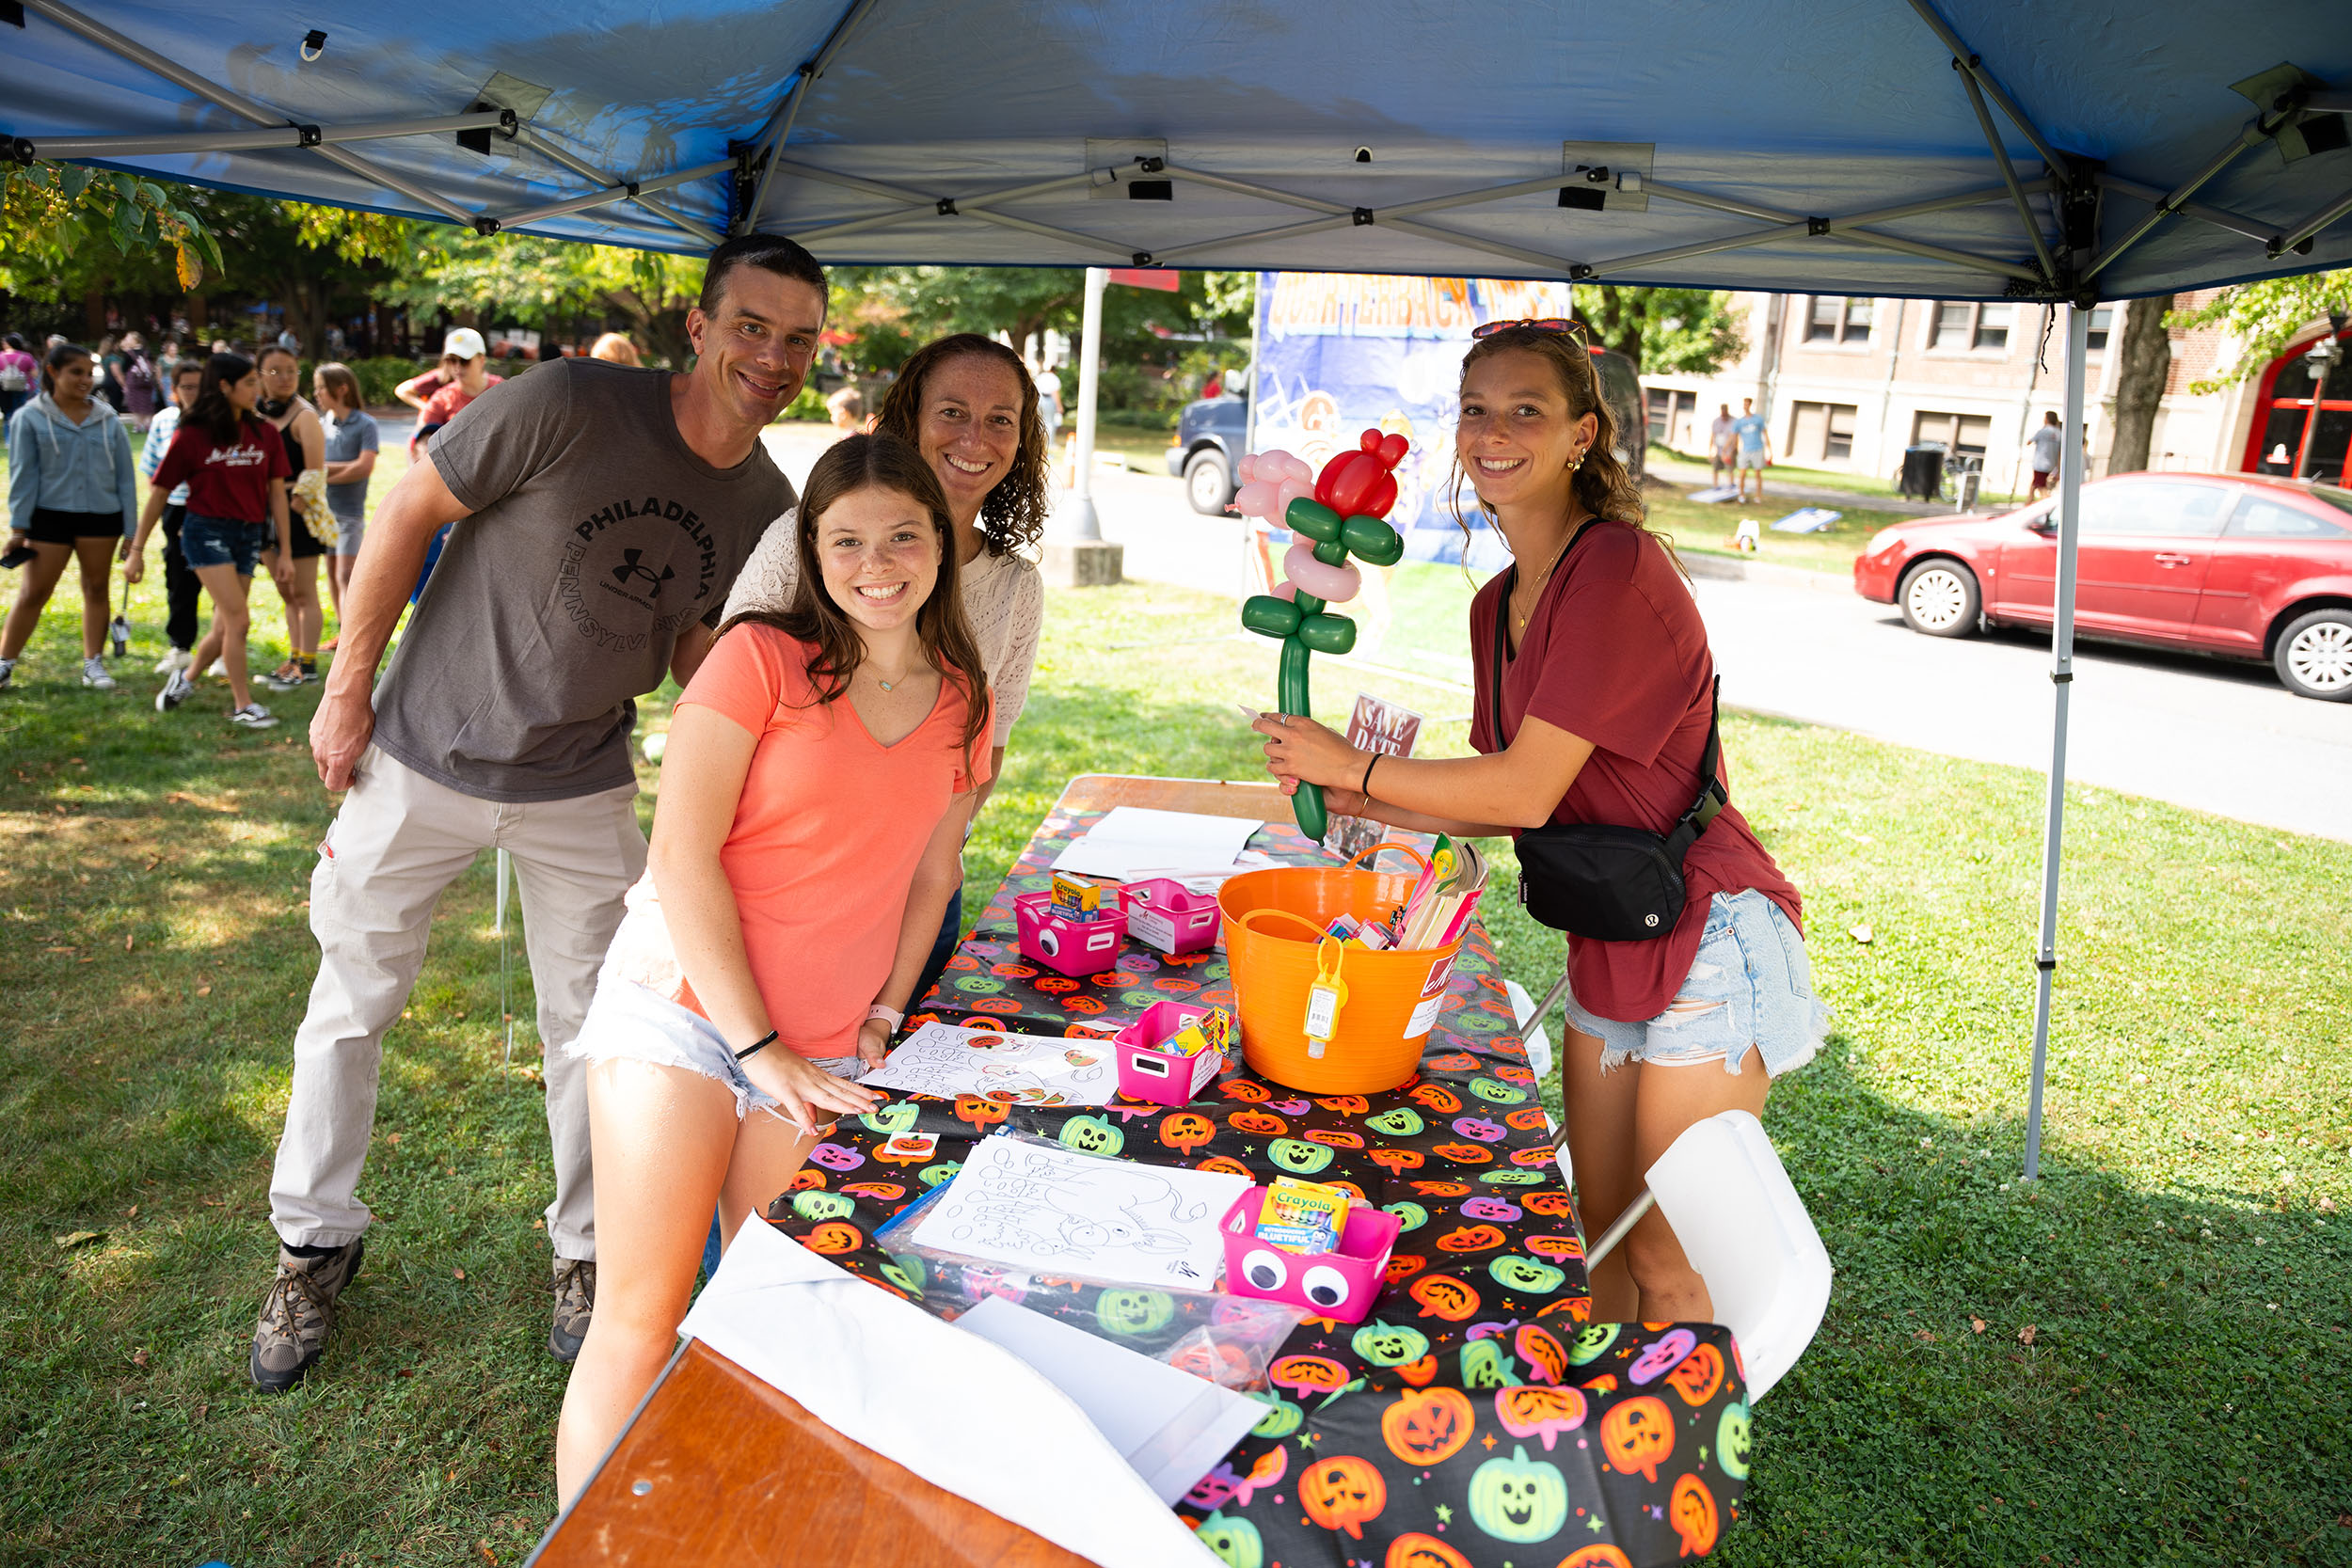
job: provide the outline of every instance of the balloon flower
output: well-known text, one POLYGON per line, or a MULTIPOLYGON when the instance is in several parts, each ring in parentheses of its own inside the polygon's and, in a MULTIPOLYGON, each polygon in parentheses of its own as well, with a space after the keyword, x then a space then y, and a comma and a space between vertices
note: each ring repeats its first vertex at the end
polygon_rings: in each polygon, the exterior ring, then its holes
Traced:
MULTIPOLYGON (((1311 715, 1309 659, 1314 650, 1343 656, 1354 646, 1358 628, 1350 618, 1328 612, 1327 605, 1353 600, 1361 587, 1361 575, 1350 556, 1379 567, 1400 561, 1405 546, 1398 531, 1384 519, 1398 497, 1394 470, 1409 448, 1405 436, 1365 430, 1357 450, 1341 452, 1310 483, 1311 466, 1286 451, 1274 451, 1244 457, 1237 471, 1244 482, 1235 502, 1242 515, 1279 521, 1297 536, 1283 559, 1286 579, 1270 594, 1250 596, 1241 610, 1244 627, 1282 642, 1278 677, 1279 711, 1305 718, 1311 715)), ((1301 782, 1293 800, 1297 824, 1310 838, 1321 840, 1328 825, 1320 787, 1301 782)))

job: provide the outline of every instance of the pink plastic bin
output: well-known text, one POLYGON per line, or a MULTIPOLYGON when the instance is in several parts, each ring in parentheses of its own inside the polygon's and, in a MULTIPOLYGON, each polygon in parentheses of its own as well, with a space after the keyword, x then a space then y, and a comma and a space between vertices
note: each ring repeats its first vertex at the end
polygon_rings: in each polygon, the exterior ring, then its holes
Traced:
POLYGON ((1184 1106, 1202 1086, 1215 1078, 1225 1061, 1224 1053, 1210 1049, 1191 1057, 1161 1051, 1154 1047, 1216 1009, 1172 1001, 1153 1003, 1136 1021, 1112 1037, 1117 1050, 1119 1093, 1129 1099, 1173 1107, 1184 1106))
POLYGON ((1385 1282, 1385 1271, 1402 1223, 1398 1216, 1365 1205, 1351 1206, 1339 1248, 1322 1255, 1300 1255, 1280 1250, 1258 1240, 1254 1232, 1269 1189, 1257 1184, 1238 1197, 1220 1224, 1225 1256, 1224 1290, 1230 1293, 1284 1302, 1336 1322, 1356 1323, 1369 1316, 1385 1282))
POLYGON ((1198 951, 1213 944, 1217 933, 1219 915, 1216 895, 1193 894, 1180 882, 1167 879, 1152 879, 1125 885, 1121 897, 1126 911, 1128 933, 1135 939, 1171 956, 1198 951))
POLYGON ((1096 920, 1080 921, 1055 911, 1049 892, 1041 891, 1014 896, 1019 949, 1025 958, 1067 976, 1089 977, 1115 968, 1127 927, 1119 911, 1116 890, 1103 889, 1104 910, 1096 920))

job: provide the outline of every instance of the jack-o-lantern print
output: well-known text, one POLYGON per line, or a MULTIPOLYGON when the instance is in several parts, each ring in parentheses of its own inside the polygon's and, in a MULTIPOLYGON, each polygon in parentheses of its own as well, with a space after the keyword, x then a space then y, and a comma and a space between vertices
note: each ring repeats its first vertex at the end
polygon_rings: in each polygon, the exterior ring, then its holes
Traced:
POLYGON ((1481 1307, 1481 1296, 1473 1287, 1452 1275, 1441 1274, 1424 1275, 1414 1283, 1409 1291, 1410 1298, 1421 1306, 1421 1317, 1434 1317, 1448 1323, 1467 1322, 1481 1307))
POLYGON ((1352 1539, 1362 1540, 1362 1525, 1377 1516, 1387 1505, 1386 1485, 1377 1467, 1368 1460, 1351 1455, 1317 1459, 1302 1472, 1297 1489, 1300 1501, 1314 1523, 1327 1529, 1344 1530, 1352 1539))
POLYGON ((1597 1543, 1579 1547, 1558 1564, 1556 1568, 1632 1568, 1631 1560, 1623 1550, 1612 1544, 1597 1543))
POLYGON ((1393 1539, 1380 1568, 1474 1568, 1470 1560, 1453 1547, 1432 1536, 1419 1532, 1408 1532, 1393 1539))
POLYGON ((1645 1395, 1626 1400, 1609 1409, 1602 1418, 1601 1430, 1603 1455, 1613 1469, 1624 1475, 1642 1474, 1648 1481, 1657 1481, 1657 1466, 1671 1456, 1675 1444, 1675 1421, 1672 1412, 1661 1398, 1645 1395))
POLYGON ((1381 1433, 1388 1449, 1401 1461, 1414 1466, 1430 1468, 1452 1457, 1469 1443, 1474 1429, 1474 1413, 1468 1396, 1453 1388, 1433 1388, 1425 1390, 1407 1389, 1382 1414, 1381 1433))
POLYGON ((1265 1560, 1262 1535, 1255 1523, 1246 1517, 1226 1515, 1220 1512, 1210 1514, 1196 1527, 1196 1535, 1227 1568, 1262 1568, 1265 1560))
POLYGON ((1163 1146, 1186 1155, 1213 1141, 1216 1135, 1216 1125, 1205 1116, 1196 1112, 1179 1111, 1164 1116, 1158 1125, 1158 1138, 1163 1146))
POLYGON ((1681 1557, 1703 1557, 1711 1551, 1719 1536, 1720 1524, 1715 1498, 1697 1475, 1685 1473, 1675 1481, 1667 1507, 1668 1522, 1681 1539, 1681 1557))
POLYGON ((1527 1385, 1500 1390, 1495 1395, 1496 1418, 1510 1435, 1520 1438, 1539 1437, 1546 1450, 1552 1449, 1557 1434, 1581 1426, 1587 1415, 1587 1402, 1581 1390, 1527 1385))
POLYGON ((1560 1469, 1549 1462, 1529 1458, 1523 1446, 1515 1446, 1512 1455, 1486 1460, 1472 1475, 1468 1493, 1472 1524, 1494 1539, 1514 1544, 1531 1544, 1549 1540, 1565 1523, 1569 1509, 1566 1482, 1560 1469))
POLYGON ((1666 1382, 1690 1406, 1696 1408, 1705 1404, 1722 1386, 1724 1378, 1724 1366, 1721 1352, 1712 1343, 1704 1343, 1666 1373, 1666 1382))

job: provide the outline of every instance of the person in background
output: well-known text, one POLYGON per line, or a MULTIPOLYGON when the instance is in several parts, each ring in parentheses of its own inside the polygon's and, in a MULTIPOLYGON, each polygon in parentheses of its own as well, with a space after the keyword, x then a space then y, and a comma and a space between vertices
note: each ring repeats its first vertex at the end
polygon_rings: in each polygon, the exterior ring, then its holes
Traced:
POLYGON ((4 423, 32 397, 39 379, 40 364, 27 350, 24 337, 11 331, 0 342, 0 425, 4 423))
POLYGON ((864 428, 867 413, 864 393, 854 386, 843 386, 825 399, 831 427, 841 436, 859 434, 864 428))
POLYGON ((97 396, 118 414, 122 411, 127 396, 119 373, 122 358, 117 336, 110 333, 102 337, 94 359, 97 396))
MULTIPOLYGON (((1613 418, 1581 336, 1521 324, 1486 331, 1465 356, 1454 483, 1466 476, 1515 562, 1475 594, 1468 630, 1473 666, 1472 756, 1449 760, 1372 756, 1311 720, 1272 714, 1256 722, 1277 778, 1327 786, 1328 809, 1418 832, 1511 837, 1548 825, 1600 824, 1670 834, 1704 795, 1717 805, 1682 858, 1688 897, 1676 923, 1649 941, 1566 938, 1568 1032, 1562 1056, 1564 1117, 1586 1233, 1600 1235, 1644 1191, 1644 1174, 1689 1126, 1729 1109, 1760 1114, 1772 1083, 1815 1057, 1830 1022, 1812 991, 1798 895, 1727 795, 1716 724, 1714 665, 1698 607, 1665 542, 1648 528, 1638 484, 1613 455, 1613 418)), ((1595 1323, 1712 1321, 1713 1302, 1662 1213, 1652 1210, 1591 1276, 1595 1323)))
MULTIPOLYGON (((1001 777, 1010 734, 1025 705, 1042 626, 1042 578, 1025 553, 1041 534, 1048 511, 1049 438, 1040 415, 1036 384, 1013 350, 976 334, 959 334, 929 343, 908 358, 883 398, 875 427, 917 448, 938 480, 947 499, 958 557, 956 586, 993 695, 993 752, 979 802, 1001 777)), ((729 619, 755 611, 780 611, 791 604, 799 583, 796 520, 788 515, 771 527, 746 565, 726 608, 729 619)), ((961 934, 961 886, 946 910, 916 995, 923 994, 944 968, 961 934)))
MULTIPOLYGON (((328 560, 328 589, 341 628, 343 595, 363 540, 367 492, 379 450, 379 427, 361 405, 361 388, 356 374, 343 364, 328 362, 314 369, 312 399, 320 412, 325 440, 326 497, 339 534, 328 560)), ((323 649, 335 647, 341 632, 320 644, 323 649)))
POLYGON ((232 695, 231 721, 249 730, 273 727, 277 721, 250 696, 246 664, 250 578, 263 556, 269 554, 281 595, 291 594, 290 516, 286 494, 291 469, 285 438, 254 413, 262 395, 261 377, 251 361, 236 355, 216 355, 206 362, 198 398, 182 420, 150 486, 135 537, 125 548, 125 579, 135 585, 143 576, 146 540, 164 513, 167 490, 186 481, 190 495, 181 534, 182 551, 214 602, 214 625, 191 655, 191 671, 173 671, 155 701, 157 712, 172 712, 195 690, 190 673, 220 658, 232 695))
POLYGON ((41 393, 17 410, 8 423, 9 550, 27 546, 35 552, 0 633, 0 689, 5 689, 69 561, 77 562, 82 584, 83 686, 111 691, 117 685, 101 657, 110 611, 113 559, 136 507, 134 461, 128 437, 112 408, 94 397, 94 361, 87 350, 67 343, 48 351, 41 368, 41 393))
POLYGON ((324 628, 317 563, 330 551, 338 528, 327 509, 324 477, 326 438, 318 413, 299 392, 299 359, 282 341, 263 349, 257 363, 263 389, 258 411, 283 439, 293 478, 288 488, 292 513, 290 574, 273 573, 282 587, 291 584, 284 606, 290 653, 286 661, 262 678, 273 690, 283 691, 316 682, 318 650, 324 628))
POLYGON ((833 1118, 872 1109, 882 1097, 849 1080, 877 1066, 910 1006, 933 933, 961 875, 959 853, 988 772, 989 701, 978 652, 961 613, 948 503, 931 468, 909 443, 882 434, 847 437, 817 459, 793 523, 798 594, 785 611, 758 610, 728 625, 674 709, 646 876, 631 891, 586 1021, 566 1053, 585 1064, 606 1289, 566 1390, 556 1449, 560 1501, 577 1495, 671 1354, 693 1287, 699 1218, 717 1204, 729 1234, 784 1192, 833 1118), (846 876, 863 890, 853 900, 834 896, 846 876))
POLYGON ((628 366, 643 366, 643 359, 632 341, 624 334, 609 332, 597 338, 590 350, 590 357, 628 366))
POLYGON ((1747 485, 1750 473, 1754 476, 1755 500, 1760 503, 1763 499, 1764 469, 1772 463, 1766 418, 1754 411, 1754 399, 1742 399, 1742 416, 1734 423, 1733 432, 1737 441, 1735 479, 1739 500, 1748 500, 1747 485))
POLYGON ((121 344, 122 361, 119 373, 126 396, 122 412, 130 417, 140 431, 147 430, 164 398, 155 367, 147 355, 143 339, 139 333, 132 332, 124 335, 121 344))
POLYGON ((1037 391, 1042 426, 1049 442, 1058 437, 1062 418, 1062 388, 1060 378, 1050 365, 1041 364, 1033 379, 1037 391))
MULTIPOLYGON (((191 654, 199 633, 199 602, 202 585, 187 564, 180 542, 190 490, 184 483, 169 492, 163 514, 167 650, 154 671, 167 675, 189 670, 191 654)), ((151 422, 139 458, 140 475, 151 483, 186 412, 193 407, 201 388, 203 362, 191 359, 170 363, 167 370, 171 400, 151 422)))
POLYGON ((403 381, 393 388, 395 399, 422 414, 429 398, 453 379, 453 367, 443 363, 403 381))
POLYGON ((1726 477, 1734 471, 1738 448, 1737 422, 1727 404, 1721 404, 1718 417, 1712 421, 1709 433, 1710 482, 1712 486, 1721 488, 1726 477))
POLYGON ((1214 366, 1201 388, 1200 397, 1204 399, 1221 399, 1225 394, 1224 373, 1221 366, 1214 366))
POLYGON ((2057 483, 2063 440, 2059 416, 2056 411, 2045 411, 2043 423, 2028 438, 2026 443, 2032 473, 2028 502, 2037 501, 2057 483))
POLYGON ((413 464, 421 455, 422 440, 447 423, 491 387, 498 385, 504 379, 488 372, 486 345, 481 333, 472 327, 456 327, 446 336, 441 366, 445 383, 421 404, 417 436, 412 437, 410 456, 413 464))
POLYGON ((513 855, 537 1006, 554 1194, 543 1215, 551 1250, 549 1354, 572 1361, 596 1310, 596 1243, 584 1069, 564 1051, 580 1029, 629 889, 645 865, 630 747, 636 702, 670 676, 690 684, 709 647, 723 600, 767 522, 795 499, 759 436, 802 388, 826 317, 825 275, 803 247, 775 235, 744 235, 714 249, 686 329, 696 357, 686 373, 640 371, 580 357, 551 361, 484 398, 443 429, 376 510, 345 595, 342 644, 309 731, 321 783, 344 796, 311 875, 310 918, 321 961, 293 1048, 293 1077, 269 1190, 277 1268, 255 1324, 247 1375, 264 1392, 294 1387, 325 1351, 340 1294, 361 1262, 371 1212, 360 1192, 386 1044, 424 963, 435 907, 447 885, 493 847, 513 855), (380 681, 376 676, 431 538, 462 518, 380 681))

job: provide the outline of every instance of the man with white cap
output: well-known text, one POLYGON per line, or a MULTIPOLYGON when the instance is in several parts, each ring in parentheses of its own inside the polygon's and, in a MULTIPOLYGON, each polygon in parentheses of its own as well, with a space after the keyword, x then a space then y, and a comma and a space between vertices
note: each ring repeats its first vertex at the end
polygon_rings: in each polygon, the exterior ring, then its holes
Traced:
POLYGON ((687 331, 697 360, 680 374, 564 358, 494 388, 480 333, 458 327, 444 345, 457 373, 427 404, 445 425, 376 511, 345 593, 341 644, 310 733, 322 783, 346 795, 311 876, 310 922, 323 959, 294 1046, 290 1101, 270 1189, 278 1268, 256 1329, 248 1375, 264 1391, 293 1387, 322 1354, 339 1295, 359 1266, 370 1211, 356 1194, 372 1132, 384 1039, 421 973, 434 904, 483 848, 506 848, 516 861, 536 997, 555 1188, 544 1218, 555 1256, 550 1353, 571 1361, 594 1311, 596 1243, 584 1069, 562 1049, 578 1031, 629 888, 646 862, 629 747, 637 700, 671 674, 683 686, 703 659, 734 578, 770 521, 794 504, 792 487, 761 448, 759 433, 802 389, 825 321, 827 286, 818 263, 791 240, 755 234, 714 250, 687 331), (435 534, 460 519, 380 683, 374 675, 435 534))

